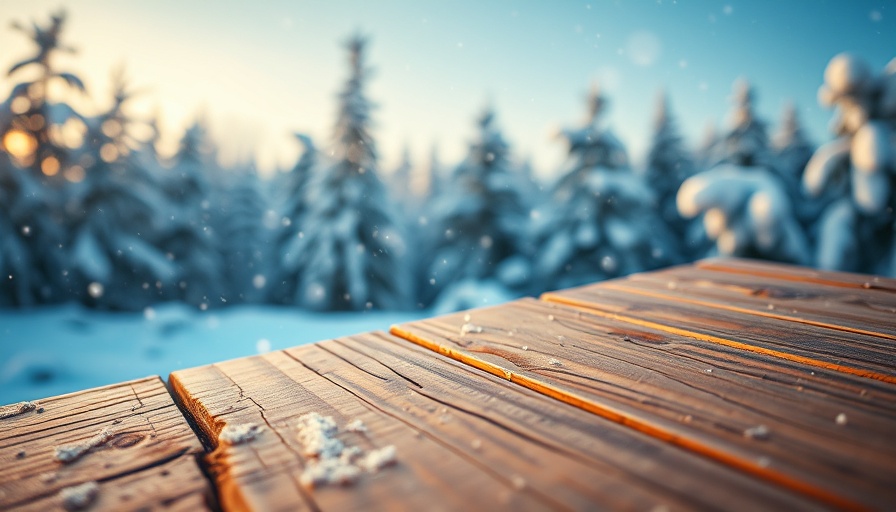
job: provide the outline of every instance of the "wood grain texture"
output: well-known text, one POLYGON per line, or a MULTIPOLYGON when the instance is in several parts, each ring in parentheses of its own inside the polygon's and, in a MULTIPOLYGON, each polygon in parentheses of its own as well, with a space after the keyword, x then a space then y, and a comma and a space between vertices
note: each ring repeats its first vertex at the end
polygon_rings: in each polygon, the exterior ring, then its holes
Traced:
POLYGON ((45 510, 62 509, 61 489, 92 481, 98 482, 100 489, 90 510, 126 510, 147 509, 206 510, 212 494, 208 482, 197 465, 196 455, 202 451, 201 444, 171 399, 162 381, 156 377, 142 379, 40 400, 40 409, 0 420, 0 509, 45 510), (67 463, 56 461, 53 447, 86 441, 105 428, 112 434, 106 442, 92 449, 75 461, 67 463))
POLYGON ((883 290, 891 293, 896 292, 896 279, 879 276, 873 276, 843 272, 821 270, 780 263, 731 258, 713 258, 699 261, 693 264, 695 268, 743 274, 759 277, 766 281, 782 280, 787 281, 807 282, 847 288, 857 288, 869 290, 883 290))
POLYGON ((896 500, 896 454, 891 439, 896 427, 893 386, 725 347, 560 306, 527 299, 511 304, 392 327, 393 333, 443 354, 653 436, 834 505, 845 507, 880 507, 896 500), (843 412, 850 422, 839 426, 834 419, 843 412), (749 436, 762 424, 769 434, 749 436))
POLYGON ((761 280, 749 275, 683 267, 678 267, 667 270, 633 275, 626 279, 610 281, 601 286, 627 290, 633 293, 653 295, 675 301, 684 301, 704 307, 725 309, 758 316, 788 320, 836 330, 853 332, 896 340, 896 294, 882 291, 827 286, 806 282, 761 280))
POLYGON ((649 509, 662 506, 672 509, 701 509, 718 507, 735 510, 812 508, 817 504, 653 439, 417 347, 380 332, 325 342, 244 360, 175 373, 171 378, 210 434, 224 425, 263 420, 276 433, 243 446, 220 446, 213 456, 224 508, 255 510, 304 506, 322 510, 350 508, 452 510, 489 509, 649 509), (273 492, 267 476, 277 472, 285 481, 298 474, 303 463, 295 437, 295 419, 311 410, 332 416, 341 424, 360 417, 369 428, 367 435, 343 434, 347 440, 368 445, 396 444, 399 464, 349 489, 335 488, 308 489, 291 484, 295 492, 273 492), (222 396, 207 392, 224 375, 243 391, 222 396), (272 457, 283 463, 283 472, 270 470, 272 457), (273 456, 273 451, 288 454, 287 460, 273 456), (255 456, 239 454, 251 450, 255 456))
POLYGON ((218 486, 221 505, 226 510, 358 510, 400 508, 411 510, 461 510, 471 495, 479 499, 478 507, 547 510, 551 506, 537 498, 529 487, 515 493, 513 485, 397 419, 383 414, 379 410, 319 375, 283 351, 176 372, 169 377, 173 388, 213 445, 225 425, 261 424, 266 428, 251 442, 234 446, 220 443, 208 458, 209 468, 218 486), (300 476, 306 464, 295 432, 298 417, 311 412, 332 417, 341 427, 358 418, 370 429, 368 435, 343 432, 339 438, 365 450, 390 445, 396 446, 399 463, 374 475, 365 477, 351 487, 329 486, 313 489, 301 485, 300 476))
POLYGON ((545 294, 542 298, 546 301, 584 308, 606 316, 666 331, 806 364, 896 384, 896 355, 893 341, 876 336, 840 330, 833 330, 777 318, 762 317, 744 312, 708 307, 683 300, 675 300, 675 295, 653 296, 619 289, 621 281, 612 281, 605 283, 545 294))

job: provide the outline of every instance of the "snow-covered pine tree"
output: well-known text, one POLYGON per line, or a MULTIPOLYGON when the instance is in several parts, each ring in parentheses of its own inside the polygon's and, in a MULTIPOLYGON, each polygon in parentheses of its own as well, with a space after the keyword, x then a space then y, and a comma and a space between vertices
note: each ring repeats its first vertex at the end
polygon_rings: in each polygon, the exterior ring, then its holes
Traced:
POLYGON ((409 148, 405 145, 402 150, 400 160, 398 165, 388 178, 388 185, 390 198, 400 206, 400 210, 405 214, 411 213, 416 209, 415 200, 412 184, 412 180, 413 166, 411 161, 409 148))
POLYGON ((141 174, 141 179, 159 191, 164 193, 165 178, 168 172, 164 165, 158 150, 161 133, 159 127, 159 114, 155 113, 147 120, 140 123, 148 132, 147 137, 136 140, 136 146, 133 151, 136 164, 136 170, 141 174))
POLYGON ((843 53, 832 58, 824 72, 824 82, 819 91, 819 101, 824 106, 836 109, 831 126, 835 139, 818 148, 808 164, 803 177, 804 188, 811 194, 816 196, 828 193, 830 189, 847 191, 846 195, 827 206, 819 222, 819 239, 815 262, 820 268, 880 273, 896 276, 896 194, 893 177, 896 172, 896 59, 891 60, 880 75, 873 74, 866 62, 854 55, 843 53))
POLYGON ((269 245, 268 232, 262 227, 267 203, 262 193, 260 178, 253 165, 244 165, 228 173, 227 185, 221 197, 221 223, 217 229, 223 261, 224 274, 227 278, 225 297, 229 303, 258 302, 266 292, 268 270, 266 264, 268 256, 266 249, 269 245))
POLYGON ((595 86, 588 99, 588 113, 584 127, 560 132, 568 145, 571 168, 554 186, 550 209, 544 213, 539 229, 540 236, 535 270, 542 289, 568 287, 654 268, 677 262, 679 249, 671 232, 656 212, 654 197, 642 178, 631 171, 624 145, 608 130, 601 126, 601 119, 606 107, 606 100, 595 86))
POLYGON ((161 246, 175 265, 177 273, 177 286, 172 298, 181 300, 204 309, 224 304, 221 262, 217 239, 212 224, 211 187, 208 182, 209 167, 215 167, 213 147, 202 122, 197 121, 187 129, 180 142, 179 149, 173 160, 174 164, 165 186, 166 192, 172 203, 168 217, 161 235, 161 246))
MULTIPOLYGON (((440 196, 450 181, 450 177, 446 176, 448 172, 440 160, 438 148, 437 144, 432 144, 427 161, 420 173, 420 188, 419 193, 420 197, 419 201, 421 205, 426 205, 430 204, 440 196)), ((428 208, 421 208, 417 213, 416 217, 408 221, 414 225, 414 231, 420 231, 421 235, 416 238, 422 239, 422 233, 432 229, 432 219, 428 208)))
POLYGON ((675 198, 678 190, 684 180, 694 173, 694 162, 685 147, 669 107, 667 95, 662 91, 658 97, 653 123, 653 136, 648 153, 644 176, 645 180, 654 191, 659 212, 666 224, 680 237, 684 235, 688 224, 677 211, 675 198))
POLYGON ((775 167, 787 185, 789 190, 797 191, 792 197, 798 197, 798 193, 801 189, 802 173, 813 152, 813 147, 806 136, 795 106, 792 102, 788 102, 783 109, 779 128, 772 140, 772 146, 775 158, 775 167))
POLYGON ((279 208, 280 213, 273 218, 270 227, 274 229, 274 248, 272 258, 271 276, 266 276, 265 281, 269 290, 269 297, 273 302, 281 304, 302 304, 302 298, 299 294, 302 268, 299 266, 302 262, 297 251, 302 250, 304 242, 303 222, 309 206, 313 201, 308 186, 314 174, 320 171, 318 159, 318 151, 312 139, 307 134, 295 133, 296 139, 302 147, 302 153, 297 163, 290 171, 279 178, 281 185, 274 192, 281 197, 282 204, 279 208))
MULTIPOLYGON (((421 179, 429 179, 412 165, 409 147, 405 145, 402 150, 398 165, 389 176, 387 180, 389 200, 394 204, 398 223, 404 235, 406 246, 421 248, 426 247, 429 232, 427 216, 428 204, 427 191, 422 188, 421 179)), ((429 258, 418 252, 413 258, 409 257, 404 260, 405 270, 409 278, 408 300, 419 308, 423 307, 423 294, 427 291, 423 284, 428 267, 429 258)))
MULTIPOLYGON (((546 202, 547 188, 540 178, 536 175, 532 162, 531 156, 526 156, 519 161, 512 163, 513 171, 518 177, 517 182, 524 208, 531 221, 533 217, 537 217, 541 213, 535 211, 546 202)), ((531 235, 529 242, 533 242, 531 235)), ((526 231, 531 231, 528 227, 526 231)))
POLYGON ((24 305, 39 302, 52 302, 66 298, 65 256, 67 251, 64 226, 65 182, 62 178, 71 165, 71 148, 84 125, 82 116, 69 105, 49 96, 50 86, 60 82, 83 94, 85 86, 75 74, 58 71, 53 65, 54 54, 74 52, 71 48, 62 44, 60 38, 66 14, 61 11, 51 16, 48 24, 43 26, 33 23, 29 27, 14 21, 13 27, 30 38, 38 48, 36 54, 13 65, 8 72, 11 77, 23 70, 35 70, 35 79, 15 84, 9 97, 0 107, 0 137, 5 158, 2 164, 6 176, 1 179, 9 220, 22 237, 18 242, 9 241, 11 252, 13 245, 18 246, 16 253, 27 258, 16 265, 16 272, 10 273, 18 282, 9 284, 15 288, 16 303, 24 305))
MULTIPOLYGON (((214 150, 203 120, 195 120, 185 131, 179 143, 178 151, 174 157, 172 168, 164 186, 167 194, 178 204, 186 208, 185 213, 195 213, 196 207, 208 211, 208 206, 202 207, 202 201, 207 199, 209 185, 208 178, 209 173, 207 167, 214 165, 214 150)), ((187 219, 198 224, 207 222, 209 213, 205 212, 200 218, 187 219)))
POLYGON ((729 128, 719 139, 713 148, 711 165, 725 163, 742 167, 768 167, 771 161, 770 141, 768 136, 766 123, 757 117, 754 110, 754 104, 756 97, 755 91, 751 84, 745 79, 740 79, 734 82, 732 98, 733 106, 729 121, 729 128))
POLYGON ((133 122, 125 113, 125 105, 130 98, 122 73, 114 76, 113 104, 107 111, 87 120, 87 137, 81 152, 92 164, 86 170, 86 179, 77 187, 72 201, 77 207, 71 219, 72 242, 69 272, 75 295, 87 305, 110 309, 139 310, 157 301, 174 287, 175 268, 158 245, 161 214, 169 208, 157 184, 142 168, 134 150, 142 144, 129 133, 133 122))
POLYGON ((55 288, 50 288, 57 280, 55 260, 44 260, 45 254, 40 252, 46 243, 34 243, 32 237, 39 233, 50 233, 50 238, 61 237, 58 226, 47 213, 50 206, 44 187, 38 182, 38 178, 16 166, 7 152, 0 152, 0 277, 0 306, 12 306, 17 307, 32 306, 46 301, 55 288))
POLYGON ((440 193, 447 180, 444 174, 445 171, 439 156, 438 144, 433 144, 430 149, 427 165, 424 170, 425 178, 421 181, 426 185, 422 187, 422 195, 425 202, 437 197, 440 193))
POLYGON ((520 190, 522 176, 511 165, 508 145, 494 122, 495 112, 488 106, 477 119, 478 133, 470 145, 466 158, 455 170, 451 179, 431 205, 432 234, 430 263, 426 272, 423 299, 426 304, 448 287, 465 280, 481 281, 496 277, 503 262, 522 251, 528 215, 520 190))
POLYGON ((755 97, 752 87, 744 80, 738 80, 734 86, 733 102, 734 106, 728 131, 720 138, 711 152, 711 168, 686 180, 679 189, 676 199, 679 212, 686 218, 702 217, 706 235, 716 243, 711 254, 719 254, 761 258, 806 264, 810 248, 793 209, 784 184, 772 169, 774 163, 764 123, 756 117, 753 108, 755 97))
POLYGON ((45 183, 52 183, 58 185, 63 183, 61 170, 68 164, 69 151, 59 135, 58 129, 69 121, 78 122, 83 120, 82 116, 66 103, 52 101, 49 95, 51 82, 62 82, 83 94, 86 90, 81 79, 73 73, 58 71, 53 65, 53 57, 58 53, 74 53, 74 49, 63 44, 59 39, 67 16, 63 10, 51 15, 49 24, 42 26, 34 23, 29 26, 16 22, 12 23, 13 28, 23 33, 33 41, 37 47, 36 54, 13 65, 7 73, 11 76, 24 69, 37 68, 37 76, 34 80, 18 83, 13 89, 8 103, 12 114, 9 124, 1 127, 4 146, 19 166, 28 168, 45 183))
POLYGON ((794 103, 788 102, 783 109, 780 125, 772 140, 772 144, 774 160, 774 169, 786 184, 787 191, 796 214, 810 240, 815 240, 818 217, 825 206, 838 197, 843 196, 843 191, 836 191, 832 189, 822 196, 817 198, 812 198, 803 192, 802 181, 803 173, 814 151, 814 146, 809 140, 802 126, 794 103))
POLYGON ((311 179, 312 174, 317 168, 319 161, 319 152, 312 138, 308 134, 296 132, 294 136, 301 149, 301 154, 296 164, 289 171, 282 173, 278 178, 279 183, 274 191, 280 197, 276 198, 283 202, 285 214, 291 221, 296 221, 304 210, 307 200, 303 195, 306 191, 306 187, 311 179))
POLYGON ((701 139, 695 151, 695 169, 706 169, 712 166, 713 151, 719 140, 718 130, 714 121, 709 121, 705 126, 701 139))
POLYGON ((308 187, 308 210, 301 220, 300 235, 282 258, 288 267, 295 268, 298 280, 298 295, 303 305, 314 310, 398 309, 406 305, 407 275, 402 264, 405 250, 403 239, 393 217, 383 184, 378 177, 377 154, 370 130, 370 111, 372 106, 364 91, 370 71, 365 65, 367 41, 363 36, 357 35, 348 40, 350 75, 339 97, 338 115, 333 138, 332 162, 313 175, 308 187))

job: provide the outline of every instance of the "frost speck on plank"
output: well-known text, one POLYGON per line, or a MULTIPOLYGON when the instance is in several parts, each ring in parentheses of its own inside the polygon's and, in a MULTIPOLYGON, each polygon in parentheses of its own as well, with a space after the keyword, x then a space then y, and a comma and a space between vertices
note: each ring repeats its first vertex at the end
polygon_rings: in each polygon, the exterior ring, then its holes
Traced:
POLYGON ((313 412, 300 417, 297 427, 298 431, 297 436, 303 447, 303 455, 311 457, 328 458, 339 458, 344 448, 344 444, 334 436, 339 432, 335 421, 329 416, 325 417, 313 412))
POLYGON ((56 460, 65 463, 69 463, 74 461, 84 455, 90 450, 107 442, 112 435, 111 431, 105 427, 101 432, 87 440, 82 442, 55 447, 55 454, 54 456, 56 460))
POLYGON ((64 509, 70 511, 83 510, 91 505, 96 498, 99 491, 99 485, 94 481, 90 481, 79 485, 63 488, 59 493, 64 509))
POLYGON ((549 361, 549 364, 553 366, 562 366, 562 362, 557 359, 553 358, 552 357, 549 361))
POLYGON ((300 478, 300 482, 305 486, 312 486, 322 484, 329 484, 350 485, 356 482, 359 478, 361 474, 361 469, 352 464, 347 463, 340 458, 325 458, 327 459, 314 460, 310 460, 300 478))
POLYGON ((477 326, 471 323, 467 322, 462 326, 460 330, 460 334, 463 335, 470 333, 479 333, 483 332, 483 328, 481 326, 477 326))
POLYGON ((744 436, 748 438, 760 440, 765 440, 769 438, 770 434, 770 429, 766 426, 761 424, 744 430, 744 436))
POLYGON ((350 432, 365 433, 367 432, 367 428, 364 424, 360 419, 356 419, 346 425, 346 430, 350 432))
MULTIPOLYGON (((341 485, 353 485, 364 472, 373 473, 384 467, 396 463, 396 448, 392 445, 373 450, 365 455, 358 446, 348 446, 336 437, 339 431, 335 421, 331 417, 312 412, 300 417, 297 426, 297 437, 302 446, 302 452, 308 459, 300 480, 303 486, 310 487, 332 484, 341 485)), ((367 432, 367 427, 357 418, 345 426, 347 431, 361 434, 367 432)))
POLYGON ((377 472, 382 468, 394 464, 396 461, 396 449, 394 445, 389 445, 382 448, 371 451, 362 460, 361 464, 368 472, 373 473, 377 472))
POLYGON ((26 401, 15 404, 0 407, 0 419, 4 419, 16 416, 37 409, 39 405, 37 401, 26 401))
POLYGON ((261 426, 251 423, 246 424, 234 425, 228 425, 223 428, 218 437, 221 442, 230 445, 236 445, 248 442, 256 438, 262 430, 261 426))

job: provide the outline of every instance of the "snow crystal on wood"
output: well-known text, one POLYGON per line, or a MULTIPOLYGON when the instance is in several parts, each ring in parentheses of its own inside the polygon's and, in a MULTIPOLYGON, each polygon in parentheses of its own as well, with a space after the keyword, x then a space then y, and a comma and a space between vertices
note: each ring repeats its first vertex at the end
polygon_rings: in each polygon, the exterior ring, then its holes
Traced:
POLYGON ((99 486, 95 481, 91 481, 82 484, 65 488, 61 490, 59 494, 64 508, 69 511, 74 511, 86 509, 95 501, 99 491, 99 486))
MULTIPOLYGON (((358 446, 348 446, 336 437, 339 432, 336 422, 330 417, 313 412, 301 416, 297 425, 297 436, 303 448, 302 453, 309 458, 300 479, 301 483, 308 487, 323 485, 350 485, 356 482, 364 471, 374 473, 383 468, 396 462, 396 451, 393 445, 373 450, 365 455, 358 446)), ((367 433, 367 427, 357 418, 345 426, 348 432, 367 433)))
POLYGON ((230 445, 236 445, 248 442, 256 438, 258 434, 262 431, 261 427, 255 424, 249 423, 250 424, 232 425, 228 425, 224 427, 218 437, 220 441, 230 445))
POLYGON ((0 408, 0 419, 4 419, 16 416, 37 409, 39 405, 38 402, 28 401, 17 403, 0 408))
POLYGON ((104 428, 101 432, 87 440, 82 442, 55 447, 55 454, 54 456, 56 460, 65 463, 69 463, 74 461, 86 454, 90 450, 107 442, 112 435, 108 428, 104 428))

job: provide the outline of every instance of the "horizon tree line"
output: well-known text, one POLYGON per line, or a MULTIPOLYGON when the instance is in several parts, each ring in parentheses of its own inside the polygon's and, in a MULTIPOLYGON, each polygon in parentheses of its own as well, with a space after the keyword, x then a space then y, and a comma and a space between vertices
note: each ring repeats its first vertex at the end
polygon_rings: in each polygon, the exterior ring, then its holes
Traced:
POLYGON ((711 133, 694 152, 678 131, 667 94, 659 95, 645 166, 633 169, 625 146, 605 124, 608 100, 596 86, 587 97, 584 121, 559 133, 569 156, 555 183, 541 184, 525 162, 519 163, 500 129, 495 109, 488 104, 476 118, 466 157, 456 166, 441 166, 435 151, 425 168, 415 170, 407 156, 385 182, 370 122, 375 110, 365 91, 371 75, 366 59, 369 40, 357 33, 347 40, 348 76, 339 95, 331 141, 320 145, 304 134, 295 134, 302 152, 294 168, 263 181, 250 164, 225 169, 216 162, 215 147, 200 119, 185 131, 176 154, 168 159, 156 153, 157 128, 128 116, 127 105, 134 95, 122 70, 113 73, 111 103, 92 117, 48 94, 50 82, 62 82, 75 95, 88 92, 77 75, 54 68, 54 54, 73 51, 61 41, 66 15, 60 11, 44 26, 13 25, 34 41, 37 52, 8 69, 14 79, 22 69, 37 68, 36 79, 15 84, 0 113, 0 306, 17 307, 72 301, 103 309, 138 310, 160 301, 182 301, 204 309, 245 302, 293 305, 317 311, 419 308, 454 309, 477 306, 483 296, 498 300, 620 276, 713 255, 731 255, 896 276, 893 178, 896 165, 896 59, 877 75, 861 59, 843 53, 830 61, 819 96, 824 106, 835 108, 834 139, 816 149, 806 137, 794 106, 786 107, 775 136, 755 112, 756 92, 745 80, 735 84, 729 123, 721 133, 711 133), (141 125, 152 133, 147 139, 136 136, 141 125))

